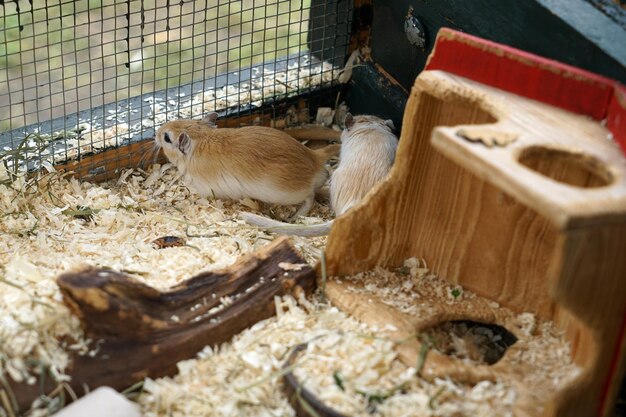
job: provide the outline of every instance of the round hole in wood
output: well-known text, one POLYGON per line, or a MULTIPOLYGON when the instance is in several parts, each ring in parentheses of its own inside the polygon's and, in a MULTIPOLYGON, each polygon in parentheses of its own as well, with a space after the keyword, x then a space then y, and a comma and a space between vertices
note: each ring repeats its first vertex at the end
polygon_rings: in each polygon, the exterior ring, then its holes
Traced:
POLYGON ((453 321, 445 321, 425 330, 422 334, 422 343, 429 343, 431 348, 452 357, 469 361, 477 365, 492 365, 499 361, 510 346, 517 342, 517 337, 500 325, 484 323, 468 320, 457 320, 453 321))
POLYGON ((540 146, 533 146, 523 150, 519 157, 519 162, 523 165, 530 169, 554 180, 563 183, 573 186, 584 188, 594 188, 609 185, 613 180, 613 176, 604 163, 593 156, 540 146))

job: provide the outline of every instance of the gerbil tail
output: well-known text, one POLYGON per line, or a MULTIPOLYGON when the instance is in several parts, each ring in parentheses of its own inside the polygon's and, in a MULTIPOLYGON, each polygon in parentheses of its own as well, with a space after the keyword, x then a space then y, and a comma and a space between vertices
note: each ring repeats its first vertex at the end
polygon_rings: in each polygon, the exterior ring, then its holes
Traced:
POLYGON ((305 126, 286 129, 283 131, 299 141, 309 140, 322 141, 334 141, 339 142, 341 139, 341 131, 336 131, 330 128, 318 125, 305 125, 305 126))
POLYGON ((333 222, 332 220, 324 223, 313 225, 299 225, 281 222, 258 215, 246 212, 239 212, 239 216, 247 223, 268 231, 279 234, 288 235, 301 236, 306 237, 323 236, 328 234, 333 222))
POLYGON ((327 145, 326 147, 314 150, 315 153, 319 156, 320 160, 326 161, 327 160, 332 157, 339 155, 340 149, 341 149, 341 145, 337 144, 327 145))

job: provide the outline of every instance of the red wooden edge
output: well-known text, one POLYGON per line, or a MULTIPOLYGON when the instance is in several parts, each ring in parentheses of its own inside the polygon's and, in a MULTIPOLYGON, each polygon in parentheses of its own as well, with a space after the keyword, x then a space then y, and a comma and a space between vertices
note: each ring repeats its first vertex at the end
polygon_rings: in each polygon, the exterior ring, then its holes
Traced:
POLYGON ((626 155, 626 87, 616 83, 613 96, 608 108, 607 121, 607 127, 612 134, 614 138, 620 145, 626 155))
POLYGON ((589 116, 597 120, 607 119, 607 127, 626 153, 626 89, 615 81, 587 71, 514 48, 443 27, 438 33, 435 47, 428 60, 425 70, 442 70, 570 111, 589 116))

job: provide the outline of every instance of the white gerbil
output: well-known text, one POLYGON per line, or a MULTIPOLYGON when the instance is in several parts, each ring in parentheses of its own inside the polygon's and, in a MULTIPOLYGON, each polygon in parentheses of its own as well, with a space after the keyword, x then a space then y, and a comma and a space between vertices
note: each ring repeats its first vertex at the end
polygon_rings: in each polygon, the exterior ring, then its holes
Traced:
POLYGON ((217 113, 211 113, 201 120, 176 120, 165 123, 156 133, 155 143, 162 148, 166 156, 179 170, 187 183, 201 195, 238 200, 247 197, 270 203, 282 205, 301 204, 294 217, 307 214, 313 204, 315 191, 325 183, 329 174, 324 165, 326 160, 338 153, 340 145, 331 145, 318 150, 312 150, 280 130, 259 126, 236 128, 216 128, 217 113))
MULTIPOLYGON (((398 139, 393 133, 394 126, 392 120, 384 120, 378 117, 365 115, 353 116, 348 112, 345 119, 345 127, 341 136, 341 147, 339 165, 331 177, 330 184, 330 199, 331 207, 337 216, 341 215, 363 199, 368 192, 379 182, 387 176, 393 164, 398 143, 398 139)), ((305 236, 315 236, 328 234, 333 221, 316 225, 304 226, 284 223, 249 213, 240 213, 241 217, 247 222, 277 233, 305 236)))
POLYGON ((337 216, 341 215, 354 205, 361 201, 370 190, 379 182, 387 176, 394 162, 398 141, 397 137, 393 133, 394 126, 392 120, 384 120, 378 117, 365 115, 353 116, 349 112, 344 121, 345 128, 341 136, 341 148, 338 167, 333 173, 330 184, 330 194, 331 206, 337 216))

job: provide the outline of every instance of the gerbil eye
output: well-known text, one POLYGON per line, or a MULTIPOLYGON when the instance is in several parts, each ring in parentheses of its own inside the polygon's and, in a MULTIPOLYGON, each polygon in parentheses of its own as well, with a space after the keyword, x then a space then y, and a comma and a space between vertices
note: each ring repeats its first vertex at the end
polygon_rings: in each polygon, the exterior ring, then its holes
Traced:
POLYGON ((166 134, 165 132, 164 137, 165 142, 170 143, 171 143, 171 140, 167 132, 166 134))

